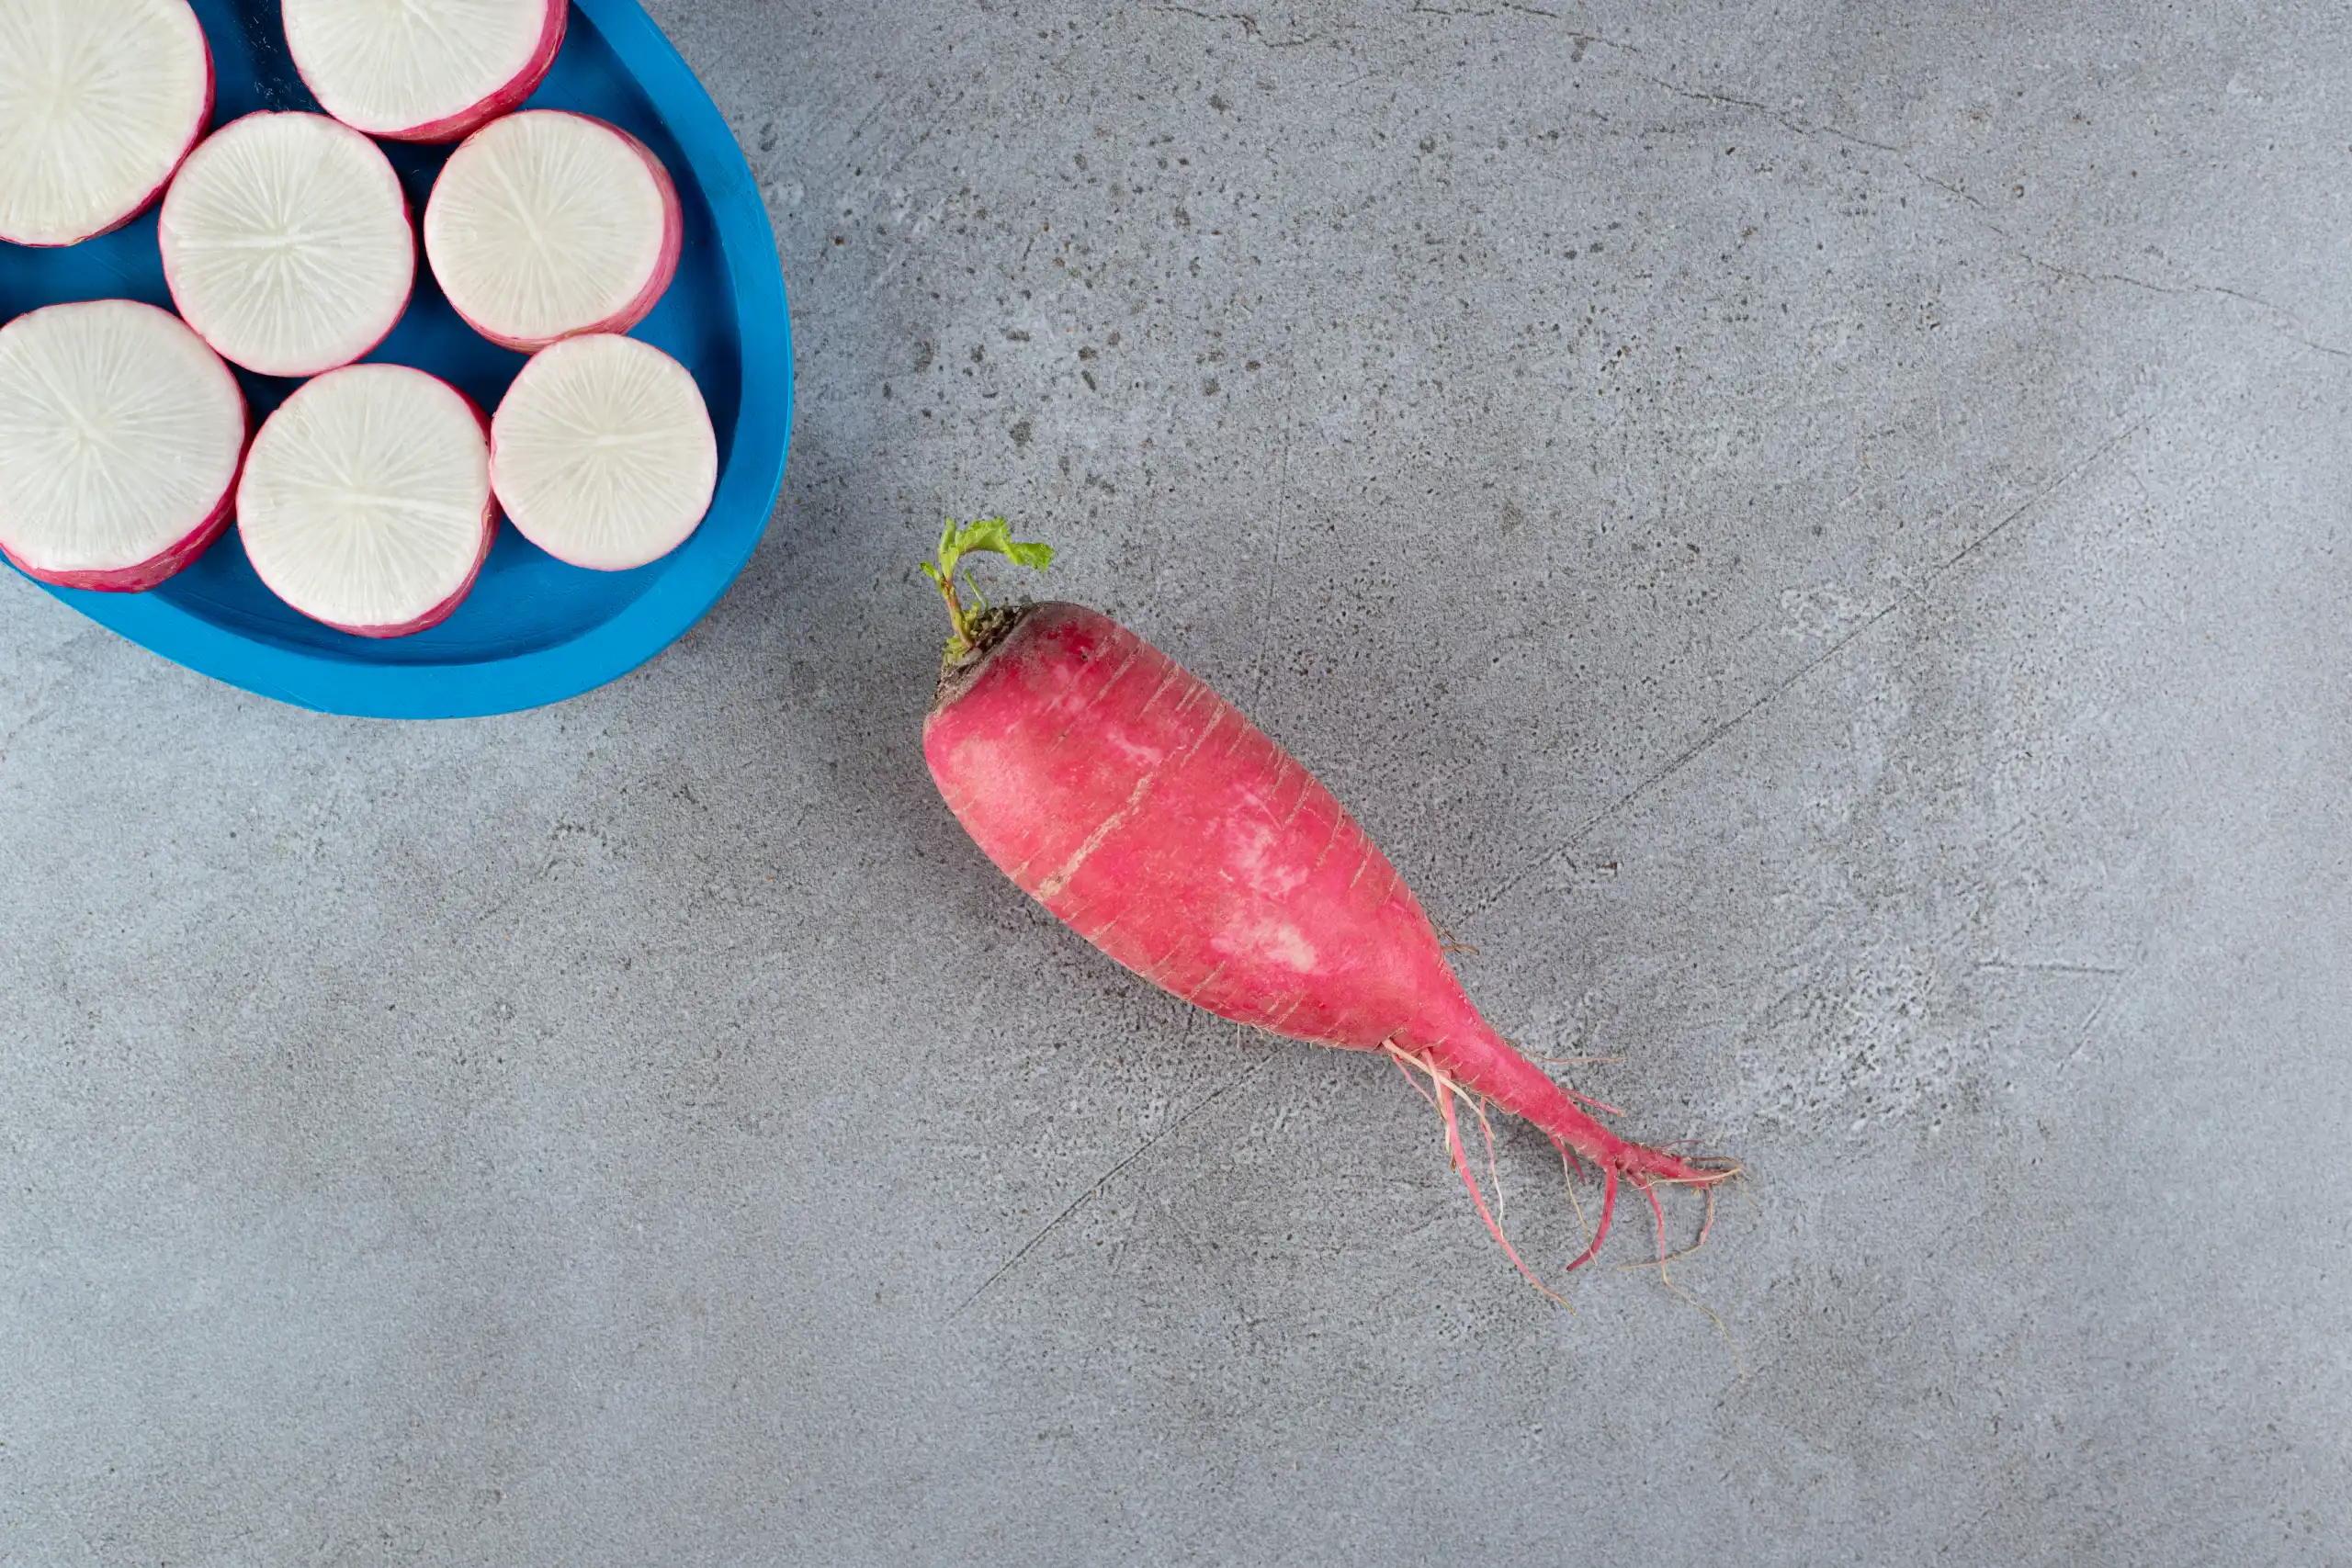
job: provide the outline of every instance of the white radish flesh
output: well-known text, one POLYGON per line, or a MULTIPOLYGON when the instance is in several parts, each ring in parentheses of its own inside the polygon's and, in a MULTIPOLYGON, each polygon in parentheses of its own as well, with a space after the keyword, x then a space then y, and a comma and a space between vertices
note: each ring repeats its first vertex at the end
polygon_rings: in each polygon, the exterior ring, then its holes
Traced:
POLYGON ((675 274, 683 220, 674 186, 658 159, 636 139, 600 120, 562 111, 533 111, 493 120, 456 149, 436 180, 423 220, 424 245, 433 271, 455 310, 485 337, 526 353, 566 336, 593 332, 625 332, 650 312, 675 274))
POLYGON ((213 106, 212 60, 198 20, 185 0, 0 0, 0 240, 43 247, 71 244, 118 227, 151 204, 201 133, 213 106))
POLYGON ((371 364, 336 370, 305 384, 266 421, 254 440, 237 495, 238 528, 246 554, 265 585, 300 613, 355 635, 385 638, 422 631, 447 617, 469 591, 491 546, 498 516, 489 480, 485 420, 471 400, 435 377, 406 367, 371 364))
POLYGON ((453 141, 520 104, 541 82, 562 44, 569 0, 285 0, 281 13, 296 68, 323 108, 355 129, 387 139, 425 142, 453 141))
POLYGON ((50 306, 18 317, 0 331, 0 551, 28 574, 59 586, 119 591, 149 589, 193 561, 224 530, 249 425, 245 400, 227 366, 176 318, 150 305, 118 299, 50 306))
POLYGON ((569 338, 540 352, 519 373, 498 407, 492 427, 492 472, 501 506, 526 537, 562 561, 596 570, 625 570, 647 564, 673 549, 694 532, 708 508, 718 475, 717 444, 705 402, 690 373, 673 357, 633 338, 599 334, 569 338))
POLYGON ((376 347, 397 322, 409 299, 414 276, 414 239, 398 177, 381 151, 367 138, 322 115, 267 112, 243 116, 208 138, 189 156, 164 196, 158 237, 166 281, 181 314, 222 356, 258 374, 306 377, 352 362, 376 347))

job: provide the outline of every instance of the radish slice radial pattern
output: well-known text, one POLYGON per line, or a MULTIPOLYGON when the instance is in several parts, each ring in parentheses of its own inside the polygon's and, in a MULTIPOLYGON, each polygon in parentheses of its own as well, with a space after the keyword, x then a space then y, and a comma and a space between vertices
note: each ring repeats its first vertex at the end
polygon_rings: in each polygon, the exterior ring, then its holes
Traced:
POLYGON ((327 112, 357 130, 393 141, 451 141, 520 104, 542 81, 562 43, 569 0, 283 0, 282 15, 291 55, 305 83, 327 112))
POLYGON ((0 551, 33 577, 64 587, 131 592, 153 587, 194 560, 225 528, 248 427, 247 405, 228 367, 177 319, 149 305, 117 299, 50 306, 18 317, 0 331, 0 551))
POLYGON ((519 373, 495 412, 492 434, 492 482, 502 507, 526 537, 562 561, 594 570, 627 570, 649 563, 673 549, 694 532, 710 505, 718 471, 717 443, 706 404, 690 373, 678 361, 649 344, 623 336, 594 334, 566 339, 538 353, 519 373))
POLYGON ((71 244, 118 227, 146 207, 162 189, 204 128, 213 103, 213 64, 198 19, 184 0, 0 0, 0 240, 46 246, 71 244))
POLYGON ((369 364, 334 371, 301 387, 266 420, 254 440, 238 492, 238 529, 247 555, 262 581, 297 612, 357 636, 389 637, 422 631, 446 618, 470 590, 493 537, 498 514, 489 481, 486 421, 469 399, 435 377, 403 366, 369 364))
POLYGON ((526 353, 566 336, 593 332, 625 332, 649 314, 675 275, 683 218, 675 188, 660 162, 641 142, 601 120, 563 111, 530 111, 492 121, 455 150, 436 180, 424 216, 424 242, 431 267, 454 309, 485 337, 526 353))
POLYGON ((166 281, 181 314, 222 356, 258 374, 306 377, 349 363, 369 352, 389 333, 407 304, 415 274, 414 239, 398 178, 382 152, 365 136, 321 115, 266 111, 243 117, 210 136, 189 155, 164 197, 157 232, 166 281))

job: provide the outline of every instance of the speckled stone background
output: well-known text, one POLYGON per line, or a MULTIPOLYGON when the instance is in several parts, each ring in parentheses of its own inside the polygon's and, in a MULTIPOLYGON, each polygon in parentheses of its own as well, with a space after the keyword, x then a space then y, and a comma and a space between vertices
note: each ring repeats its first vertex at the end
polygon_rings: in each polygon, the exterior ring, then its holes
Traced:
MULTIPOLYGON (((711 618, 643 671, 550 711, 424 727, 312 716, 169 667, 16 580, 0 581, 0 1562, 14 1564, 1726 1563, 2323 1564, 2352 1559, 2352 15, 2325 6, 1733 3, 1146 5, 707 2, 656 9, 740 134, 769 198, 793 295, 800 402, 790 474, 768 541, 711 618), (940 807, 916 749, 942 624, 913 564, 945 513, 1003 509, 1064 549, 1053 590, 1106 605, 1225 689, 1350 801, 1472 955, 1464 975, 1500 1026, 1623 1105, 1638 1130, 1738 1155, 1751 1173, 1670 1293, 1652 1271, 1593 1269, 1552 1309, 1498 1258, 1445 1167, 1433 1118, 1385 1063, 1253 1038, 1139 987, 1019 899, 940 807)), ((1513 1134, 1499 1156, 1514 1235, 1555 1269, 1578 1233, 1546 1147, 1513 1134)))

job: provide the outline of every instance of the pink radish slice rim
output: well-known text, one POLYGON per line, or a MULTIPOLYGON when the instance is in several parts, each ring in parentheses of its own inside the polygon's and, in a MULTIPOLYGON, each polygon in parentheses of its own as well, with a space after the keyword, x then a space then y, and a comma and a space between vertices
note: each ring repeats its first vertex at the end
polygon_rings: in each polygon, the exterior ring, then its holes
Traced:
POLYGON ((400 6, 356 4, 352 0, 284 0, 281 12, 296 69, 325 111, 358 130, 390 140, 418 142, 453 141, 522 104, 545 78, 564 39, 570 0, 406 0, 400 6))
POLYGON ((153 203, 204 130, 214 103, 214 63, 200 25, 184 0, 74 0, 59 4, 0 6, 0 240, 42 248, 67 245, 119 229, 153 203))
POLYGON ((565 339, 537 354, 511 383, 492 423, 492 480, 504 513, 529 541, 569 564, 601 570, 630 570, 665 556, 693 534, 708 510, 718 474, 717 443, 705 401, 686 367, 654 346, 623 335, 592 334, 565 339))
POLYGON ((449 156, 426 203, 422 231, 428 261, 454 310, 482 336, 507 348, 530 353, 567 336, 626 332, 651 311, 674 277, 683 236, 683 211, 674 186, 659 158, 638 139, 603 120, 566 111, 534 110, 502 118, 476 131, 449 156))
POLYGON ((266 111, 244 116, 206 138, 185 161, 164 197, 157 235, 167 286, 182 315, 225 359, 261 374, 301 378, 346 365, 378 347, 404 312, 414 282, 415 241, 404 197, 389 160, 368 138, 322 115, 266 111))
POLYGON ((307 382, 266 420, 253 442, 237 493, 238 529, 248 557, 266 587, 303 615, 355 636, 379 638, 413 635, 445 620, 471 591, 494 537, 499 514, 489 479, 487 419, 472 400, 436 377, 403 366, 371 364, 344 367, 307 382))
POLYGON ((227 527, 250 426, 247 405, 232 372, 198 337, 171 314, 141 303, 118 299, 56 305, 28 312, 0 329, 0 553, 30 576, 56 586, 114 592, 142 592, 168 579, 201 555, 227 527))

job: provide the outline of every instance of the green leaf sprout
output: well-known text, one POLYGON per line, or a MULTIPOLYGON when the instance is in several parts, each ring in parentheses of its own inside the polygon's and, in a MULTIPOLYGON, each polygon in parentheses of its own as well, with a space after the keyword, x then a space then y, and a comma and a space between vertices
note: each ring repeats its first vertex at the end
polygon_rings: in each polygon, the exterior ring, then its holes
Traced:
POLYGON ((967 572, 959 586, 971 596, 972 605, 968 610, 959 596, 957 572, 966 557, 988 552, 1003 556, 1019 565, 1043 571, 1049 566, 1055 553, 1048 544, 1013 540, 1010 522, 1000 516, 978 519, 966 525, 950 518, 944 525, 935 560, 922 563, 922 570, 936 586, 947 608, 954 628, 945 649, 945 661, 952 665, 970 654, 992 616, 986 600, 967 572))

